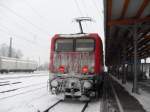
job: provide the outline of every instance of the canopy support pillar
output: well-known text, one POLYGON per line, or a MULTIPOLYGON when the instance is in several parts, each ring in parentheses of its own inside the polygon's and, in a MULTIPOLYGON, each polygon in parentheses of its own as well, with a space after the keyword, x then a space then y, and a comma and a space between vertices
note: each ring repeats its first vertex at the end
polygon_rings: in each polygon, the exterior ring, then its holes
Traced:
POLYGON ((136 25, 134 27, 133 42, 134 40, 133 45, 134 43, 134 73, 133 86, 132 92, 134 93, 138 93, 138 89, 137 78, 137 63, 138 65, 137 60, 138 62, 137 57, 137 36, 138 38, 137 31, 138 29, 136 25))

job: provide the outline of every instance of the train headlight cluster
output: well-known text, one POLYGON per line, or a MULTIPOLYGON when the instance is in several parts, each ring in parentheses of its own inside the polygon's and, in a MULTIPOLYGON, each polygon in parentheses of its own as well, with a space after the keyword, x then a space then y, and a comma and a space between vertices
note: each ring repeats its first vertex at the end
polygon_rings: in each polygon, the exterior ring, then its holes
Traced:
POLYGON ((92 86, 91 82, 87 80, 88 81, 84 81, 83 86, 83 88, 87 89, 91 89, 92 87, 92 86))
POLYGON ((51 83, 52 88, 53 87, 57 87, 58 85, 58 81, 56 80, 52 80, 51 83))
POLYGON ((65 68, 62 64, 60 67, 59 65, 59 72, 63 74, 64 74, 65 70, 65 68))
POLYGON ((86 74, 87 72, 88 74, 89 69, 88 71, 88 66, 83 66, 82 69, 82 73, 86 74))

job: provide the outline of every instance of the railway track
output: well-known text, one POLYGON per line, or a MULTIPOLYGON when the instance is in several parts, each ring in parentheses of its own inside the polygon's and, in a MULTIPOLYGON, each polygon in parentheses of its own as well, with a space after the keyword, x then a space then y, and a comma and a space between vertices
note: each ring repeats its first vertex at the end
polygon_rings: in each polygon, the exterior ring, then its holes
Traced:
POLYGON ((2 100, 13 97, 24 94, 32 92, 39 90, 43 88, 45 89, 47 86, 47 81, 38 83, 25 84, 24 86, 23 82, 18 81, 14 82, 12 82, 8 79, 12 79, 25 78, 35 77, 39 77, 48 76, 46 75, 33 75, 31 76, 21 76, 15 77, 17 76, 13 77, 4 77, 2 78, 1 76, 0 81, 1 79, 0 84, 1 89, 0 94, 0 100, 2 100), (8 87, 3 87, 6 86, 8 87))
MULTIPOLYGON (((41 85, 46 84, 46 82, 42 82, 42 83, 31 84, 26 86, 21 86, 17 88, 10 89, 2 91, 0 91, 0 93, 10 92, 13 91, 26 88, 33 87, 41 85)), ((17 83, 10 83, 13 84, 19 84, 17 83)), ((9 85, 11 84, 6 84, 9 85)))
POLYGON ((41 86, 43 87, 36 88, 29 90, 25 91, 15 94, 4 97, 0 98, 0 102, 2 100, 4 100, 8 98, 14 97, 20 95, 32 92, 43 89, 45 89, 46 86, 41 86))
POLYGON ((64 100, 60 100, 58 101, 52 105, 44 111, 42 112, 48 112, 57 105, 63 101, 64 100))
MULTIPOLYGON (((52 105, 44 111, 42 112, 50 112, 51 108, 52 109, 62 102, 64 102, 64 100, 60 100, 58 101, 52 105)), ((88 107, 89 101, 85 102, 85 103, 81 111, 78 112, 85 112, 86 108, 88 107)), ((69 105, 68 104, 68 106, 69 106, 69 105)))
MULTIPOLYGON (((101 99, 102 101, 102 105, 100 105, 102 108, 103 109, 99 112, 124 112, 118 98, 117 99, 117 95, 113 86, 110 80, 111 79, 107 77, 105 80, 106 80, 104 85, 103 92, 104 90, 103 95, 101 99)), ((35 88, 28 90, 24 91, 14 94, 0 98, 0 100, 4 100, 8 98, 15 97, 15 96, 24 94, 40 90, 40 89, 44 89, 46 86, 46 85, 44 86, 42 84, 44 83, 39 84, 41 83, 36 83, 38 84, 34 84, 26 86, 25 86, 18 88, 14 88, 11 90, 1 91, 0 93, 3 94, 3 93, 16 91, 20 89, 31 87, 36 87, 37 88, 35 88), (37 87, 36 86, 40 86, 39 85, 42 85, 42 86, 41 87, 37 87)), ((59 100, 44 111, 42 112, 49 112, 54 108, 56 107, 57 109, 57 106, 60 107, 57 105, 65 101, 62 100, 59 100)), ((79 108, 82 109, 78 111, 80 112, 86 112, 86 110, 89 104, 89 102, 84 102, 86 103, 82 106, 84 107, 79 108)), ((45 82, 44 82, 45 84, 47 83, 45 82)), ((69 105, 68 106, 69 108, 69 105)))
MULTIPOLYGON (((12 83, 4 83, 0 84, 0 86, 5 86, 13 84, 18 84, 23 82, 14 82, 12 83)), ((8 82, 9 82, 9 81, 8 80, 8 82)))
POLYGON ((41 89, 45 89, 47 86, 45 82, 43 83, 33 84, 31 85, 20 87, 8 90, 0 91, 1 94, 15 91, 20 90, 26 88, 33 87, 37 87, 35 88, 29 89, 30 90, 25 90, 21 92, 7 96, 3 97, 0 98, 0 100, 3 100, 8 98, 13 97, 24 94, 36 91, 41 89), (40 86, 38 85, 42 85, 42 86, 38 87, 35 86, 40 86), (43 85, 44 83, 46 85, 43 86, 43 85))
POLYGON ((87 101, 84 106, 82 110, 81 111, 81 112, 85 112, 86 108, 88 107, 89 101, 87 101))
POLYGON ((102 107, 101 111, 104 112, 124 112, 123 108, 118 97, 113 85, 113 83, 112 83, 110 78, 107 76, 105 79, 105 83, 103 89, 102 103, 102 107))
POLYGON ((0 80, 4 80, 13 79, 25 78, 36 77, 48 76, 48 74, 44 75, 36 75, 24 76, 20 76, 8 77, 4 77, 0 78, 0 80))

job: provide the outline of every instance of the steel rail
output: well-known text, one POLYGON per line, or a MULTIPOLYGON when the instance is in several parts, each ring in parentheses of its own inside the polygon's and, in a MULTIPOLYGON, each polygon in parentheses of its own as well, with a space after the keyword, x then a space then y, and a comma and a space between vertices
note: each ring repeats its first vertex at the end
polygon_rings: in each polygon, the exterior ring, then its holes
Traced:
MULTIPOLYGON (((22 89, 26 88, 33 87, 41 85, 46 84, 46 82, 41 82, 43 83, 30 84, 31 85, 21 86, 17 88, 9 89, 8 90, 0 91, 0 93, 10 92, 15 90, 22 89)), ((12 83, 8 85, 14 84, 12 83)), ((1 86, 1 85, 0 84, 0 86, 1 86)))
POLYGON ((88 107, 89 101, 87 101, 84 106, 82 110, 81 111, 81 112, 85 112, 86 108, 88 107))
POLYGON ((60 100, 58 101, 52 105, 44 111, 42 112, 49 112, 49 110, 53 108, 61 102, 64 100, 60 100))
POLYGON ((105 76, 105 85, 104 86, 106 87, 103 87, 103 91, 104 91, 102 99, 102 107, 104 107, 100 110, 103 112, 110 112, 115 111, 120 112, 124 112, 124 110, 117 94, 113 85, 113 83, 108 75, 106 78, 105 76), (116 105, 114 105, 111 103, 112 101, 115 102, 116 105))
POLYGON ((24 94, 37 91, 38 90, 45 89, 46 86, 41 86, 43 87, 36 88, 29 90, 25 91, 15 94, 8 96, 0 98, 0 102, 2 100, 6 100, 5 99, 13 97, 24 94))
POLYGON ((118 97, 113 85, 112 84, 110 81, 111 84, 110 85, 112 89, 112 91, 114 95, 115 99, 117 103, 118 109, 119 107, 119 112, 124 112, 123 108, 118 97))
POLYGON ((49 76, 47 75, 31 75, 33 76, 29 75, 31 76, 22 76, 10 77, 4 77, 0 78, 0 80, 15 79, 22 78, 24 78, 37 77, 44 76, 49 76))

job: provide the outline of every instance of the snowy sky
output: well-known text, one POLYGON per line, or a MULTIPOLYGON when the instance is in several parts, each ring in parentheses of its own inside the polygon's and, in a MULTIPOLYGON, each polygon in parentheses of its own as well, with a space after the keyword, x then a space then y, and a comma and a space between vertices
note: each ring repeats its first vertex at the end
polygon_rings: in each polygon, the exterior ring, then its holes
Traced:
POLYGON ((84 25, 84 31, 87 32, 98 32, 101 36, 103 41, 104 34, 103 33, 103 0, 0 0, 0 44, 5 43, 9 44, 9 38, 12 37, 13 39, 13 46, 14 48, 22 50, 25 59, 30 58, 28 59, 33 59, 38 61, 40 56, 41 63, 48 61, 49 61, 50 39, 55 33, 76 33, 79 31, 78 24, 73 21, 73 18, 84 16, 88 16, 93 18, 95 22, 91 23, 87 22, 84 25))

